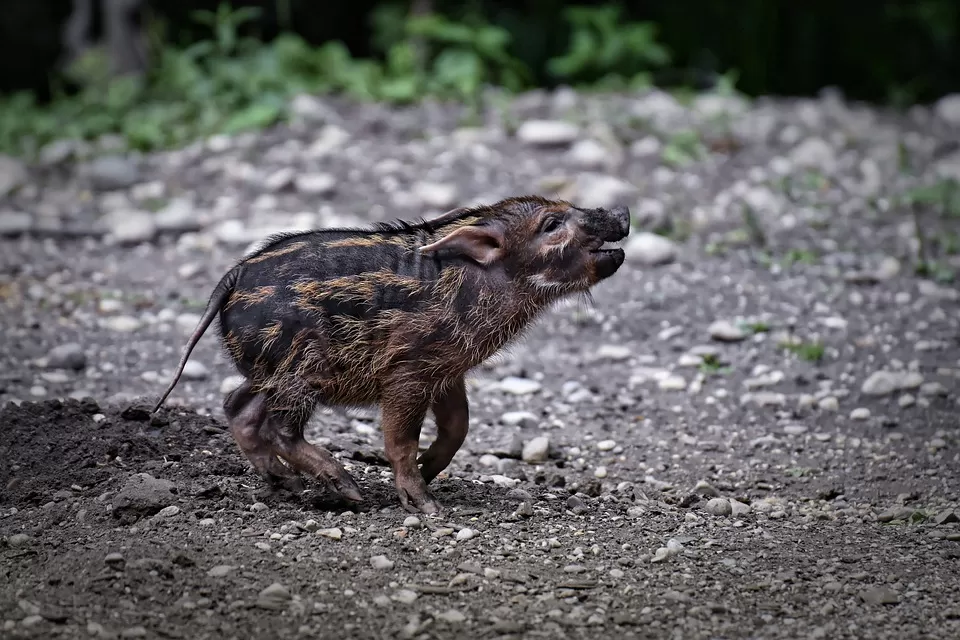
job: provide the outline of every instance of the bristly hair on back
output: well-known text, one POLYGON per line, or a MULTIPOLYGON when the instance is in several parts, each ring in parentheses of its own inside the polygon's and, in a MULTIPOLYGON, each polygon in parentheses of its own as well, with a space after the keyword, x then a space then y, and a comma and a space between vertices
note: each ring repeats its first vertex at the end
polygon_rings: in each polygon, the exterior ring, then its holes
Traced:
POLYGON ((511 209, 520 213, 528 213, 539 207, 554 204, 572 205, 566 201, 556 200, 551 200, 539 195, 525 195, 506 198, 491 204, 455 208, 431 219, 419 218, 412 220, 394 220, 374 223, 371 228, 355 231, 371 233, 407 233, 420 231, 435 232, 447 224, 469 217, 487 219, 503 213, 505 209, 511 209))
POLYGON ((321 235, 325 233, 339 232, 354 233, 362 235, 415 233, 419 231, 434 233, 448 224, 467 217, 487 219, 504 212, 504 209, 511 209, 520 213, 529 213, 538 207, 559 204, 572 207, 572 203, 562 200, 553 200, 537 195, 525 195, 506 198, 491 204, 455 208, 431 219, 419 218, 408 220, 400 219, 376 222, 369 226, 361 227, 340 227, 278 232, 269 236, 251 256, 245 256, 243 260, 267 250, 283 240, 311 235, 321 235))

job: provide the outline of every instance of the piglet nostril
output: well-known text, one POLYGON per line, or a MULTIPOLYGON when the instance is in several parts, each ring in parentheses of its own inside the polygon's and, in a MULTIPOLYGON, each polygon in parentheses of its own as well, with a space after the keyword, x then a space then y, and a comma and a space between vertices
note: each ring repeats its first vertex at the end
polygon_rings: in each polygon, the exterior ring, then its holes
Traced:
POLYGON ((620 229, 625 235, 629 233, 630 225, 630 212, 628 206, 622 205, 615 208, 612 212, 620 226, 620 229))

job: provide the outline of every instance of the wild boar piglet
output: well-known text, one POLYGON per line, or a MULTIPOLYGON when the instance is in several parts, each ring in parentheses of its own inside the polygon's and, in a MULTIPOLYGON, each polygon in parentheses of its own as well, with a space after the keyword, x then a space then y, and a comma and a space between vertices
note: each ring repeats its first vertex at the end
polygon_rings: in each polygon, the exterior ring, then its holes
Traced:
POLYGON ((217 316, 223 346, 245 381, 225 397, 223 406, 233 438, 255 469, 268 481, 302 491, 301 472, 318 480, 350 502, 362 501, 359 485, 326 449, 305 441, 303 429, 318 406, 379 406, 386 458, 392 467, 400 503, 411 512, 436 513, 441 507, 427 486, 450 462, 465 440, 470 416, 464 375, 515 339, 545 310, 560 299, 588 293, 593 286, 615 274, 624 261, 623 249, 604 245, 624 239, 630 231, 630 216, 627 207, 585 209, 566 202, 526 196, 505 199, 492 205, 455 209, 428 221, 379 223, 367 229, 326 229, 277 235, 232 267, 216 285, 200 323, 188 341, 172 381, 153 410, 157 411, 176 385, 195 345, 217 316), (435 440, 418 459, 420 430, 428 411, 433 412, 438 432, 435 440))

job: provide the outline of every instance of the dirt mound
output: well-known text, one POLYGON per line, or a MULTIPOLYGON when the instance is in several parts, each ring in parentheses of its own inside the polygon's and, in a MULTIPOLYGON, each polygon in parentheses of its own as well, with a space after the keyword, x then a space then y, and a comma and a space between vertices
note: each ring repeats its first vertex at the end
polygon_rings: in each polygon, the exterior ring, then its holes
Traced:
POLYGON ((55 498, 57 493, 78 486, 85 492, 110 489, 114 480, 135 471, 162 467, 166 462, 182 460, 200 448, 212 446, 227 457, 213 462, 220 474, 233 467, 233 474, 244 472, 243 460, 228 448, 223 426, 210 417, 164 409, 152 416, 146 408, 134 405, 123 408, 102 408, 92 399, 15 404, 10 402, 0 410, 0 456, 6 463, 0 466, 0 484, 5 488, 0 494, 0 504, 20 507, 42 504, 55 498))

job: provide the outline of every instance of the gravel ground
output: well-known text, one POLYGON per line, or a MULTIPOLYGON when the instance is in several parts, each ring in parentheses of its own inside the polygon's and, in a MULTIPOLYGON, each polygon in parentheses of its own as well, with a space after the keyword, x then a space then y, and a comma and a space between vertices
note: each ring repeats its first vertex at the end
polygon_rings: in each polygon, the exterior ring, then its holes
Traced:
MULTIPOLYGON (((833 95, 802 101, 741 100, 706 94, 682 105, 666 94, 586 97, 564 90, 495 100, 481 120, 440 104, 401 110, 298 97, 296 123, 256 135, 221 138, 171 153, 120 155, 111 139, 92 146, 54 143, 28 166, 0 157, 0 296, 4 339, 0 347, 0 482, 0 635, 5 638, 453 638, 954 638, 960 636, 960 294, 956 282, 960 203, 907 210, 897 199, 917 186, 960 175, 960 99, 896 115, 845 102, 833 95), (630 205, 635 218, 625 266, 585 303, 559 306, 506 354, 476 371, 470 381, 471 435, 433 491, 446 509, 439 517, 413 517, 398 505, 374 412, 321 412, 311 424, 309 439, 329 446, 358 479, 367 503, 352 512, 313 490, 300 495, 269 493, 225 433, 220 398, 236 381, 211 332, 199 345, 178 388, 156 417, 143 411, 164 388, 214 283, 232 262, 272 231, 434 215, 448 208, 526 193, 564 197, 584 206, 630 205), (921 250, 938 265, 924 278, 914 269, 921 250)), ((422 445, 436 434, 428 420, 422 445)))

